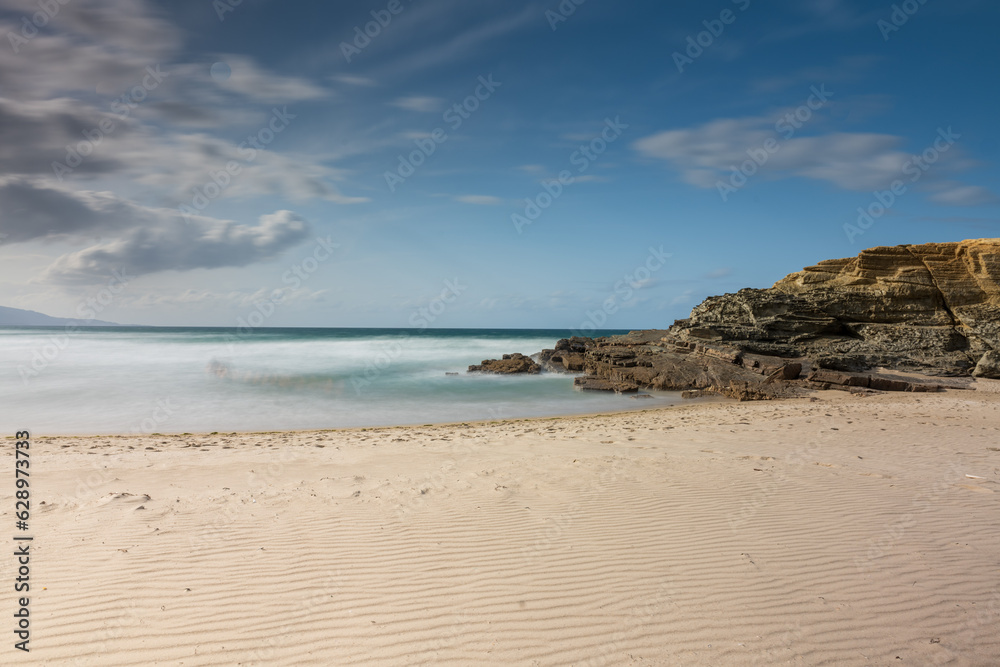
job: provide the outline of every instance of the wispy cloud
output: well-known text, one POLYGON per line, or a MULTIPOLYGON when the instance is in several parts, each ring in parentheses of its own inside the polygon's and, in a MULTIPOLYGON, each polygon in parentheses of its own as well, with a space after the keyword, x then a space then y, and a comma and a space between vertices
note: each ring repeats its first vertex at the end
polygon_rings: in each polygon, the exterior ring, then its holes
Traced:
POLYGON ((949 181, 931 185, 933 192, 929 198, 933 201, 942 204, 960 206, 972 206, 994 204, 1000 203, 1000 197, 985 187, 973 185, 966 185, 949 181))
MULTIPOLYGON (((531 25, 543 25, 539 22, 540 12, 536 6, 527 6, 518 12, 501 17, 491 17, 446 39, 409 51, 393 60, 389 65, 379 68, 377 78, 389 77, 397 78, 412 72, 426 69, 446 63, 458 62, 467 58, 469 54, 483 48, 490 42, 531 25)), ((416 12, 412 12, 410 19, 416 17, 416 12)))
POLYGON ((189 289, 173 294, 144 294, 135 298, 126 294, 119 298, 123 306, 142 309, 159 309, 165 306, 180 306, 184 307, 199 306, 205 309, 223 307, 248 308, 267 300, 280 300, 282 304, 323 302, 329 293, 328 289, 312 290, 303 287, 298 289, 282 288, 274 290, 263 288, 253 291, 234 290, 229 292, 217 292, 209 290, 189 289))
POLYGON ((338 75, 331 78, 335 81, 347 85, 363 87, 373 87, 378 85, 377 81, 367 77, 348 75, 338 75))
POLYGON ((845 55, 832 64, 816 65, 783 70, 779 73, 752 79, 749 84, 753 92, 770 93, 791 88, 823 83, 828 85, 845 81, 854 81, 864 76, 873 69, 881 65, 884 60, 882 55, 845 55))
POLYGON ((220 57, 220 61, 229 66, 231 74, 226 78, 214 81, 224 90, 239 94, 251 100, 269 103, 280 103, 289 104, 297 101, 318 99, 330 95, 330 91, 324 89, 300 77, 273 74, 261 68, 251 59, 242 55, 226 54, 220 57))
POLYGON ((727 267, 723 267, 712 271, 705 274, 703 278, 710 279, 717 279, 730 276, 733 272, 731 268, 727 267))
POLYGON ((846 0, 788 0, 789 11, 782 15, 783 21, 772 25, 763 34, 762 41, 769 42, 798 39, 820 32, 841 32, 868 28, 872 28, 883 9, 861 11, 853 3, 846 0), (797 14, 797 20, 793 18, 797 14))
MULTIPOLYGON (((799 177, 827 182, 847 190, 867 190, 884 187, 901 176, 902 171, 914 156, 902 149, 904 138, 892 135, 871 133, 840 133, 784 138, 776 131, 775 117, 782 118, 781 114, 771 116, 719 119, 694 127, 659 132, 636 141, 632 147, 644 156, 663 160, 679 172, 684 181, 702 188, 712 188, 729 177, 734 167, 749 159, 748 150, 760 149, 767 140, 776 140, 780 146, 759 169, 760 174, 772 179, 799 177)), ((968 162, 960 158, 958 148, 953 148, 943 155, 935 171, 950 171, 968 166, 968 162)))
POLYGON ((488 195, 462 195, 454 197, 454 200, 463 203, 477 205, 493 206, 502 204, 503 200, 497 197, 488 195))
MULTIPOLYGON (((333 91, 304 77, 271 71, 244 54, 216 54, 215 77, 208 63, 194 61, 182 51, 183 33, 144 0, 75 0, 61 4, 47 26, 34 35, 22 54, 0 56, 0 202, 0 231, 7 244, 54 240, 84 245, 77 251, 60 256, 42 272, 41 280, 66 285, 104 279, 112 268, 126 266, 136 274, 240 266, 268 260, 305 239, 310 226, 295 212, 281 210, 248 223, 197 214, 185 220, 173 206, 185 203, 228 164, 236 162, 240 170, 212 198, 245 198, 275 195, 297 201, 320 199, 344 205, 366 200, 341 194, 335 183, 345 174, 316 156, 270 150, 240 151, 240 143, 208 133, 215 127, 277 134, 267 125, 279 104, 287 121, 295 116, 285 105, 334 97, 333 91), (110 186, 123 182, 143 194, 131 198, 92 187, 95 178, 110 186), (69 169, 55 170, 53 164, 69 165, 69 169), (73 158, 68 147, 80 152, 73 158)), ((0 32, 16 29, 10 16, 37 11, 36 4, 23 0, 0 0, 0 32)))
POLYGON ((399 98, 390 103, 395 107, 410 111, 419 112, 434 112, 440 110, 444 104, 444 100, 440 98, 428 96, 408 96, 399 98))

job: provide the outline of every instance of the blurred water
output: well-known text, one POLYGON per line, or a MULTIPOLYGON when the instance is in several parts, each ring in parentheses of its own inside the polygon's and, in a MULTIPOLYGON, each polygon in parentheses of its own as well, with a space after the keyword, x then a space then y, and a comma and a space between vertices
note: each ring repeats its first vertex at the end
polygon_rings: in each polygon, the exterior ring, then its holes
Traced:
MULTIPOLYGON (((258 329, 248 333, 231 329, 122 327, 78 330, 69 334, 61 327, 46 328, 0 328, 0 434, 26 429, 39 434, 280 430, 424 423, 584 413, 637 407, 637 401, 619 395, 574 391, 571 376, 556 374, 506 377, 465 373, 466 366, 510 352, 535 353, 572 334, 565 330, 258 329)), ((677 402, 677 394, 661 392, 641 406, 677 402)))

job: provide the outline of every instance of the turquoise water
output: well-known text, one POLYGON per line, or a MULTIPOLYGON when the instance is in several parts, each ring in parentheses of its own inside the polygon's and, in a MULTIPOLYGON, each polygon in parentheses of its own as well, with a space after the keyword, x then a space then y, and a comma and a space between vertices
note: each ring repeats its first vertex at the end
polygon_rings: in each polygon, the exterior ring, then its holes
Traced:
MULTIPOLYGON (((506 377, 465 373, 468 365, 511 352, 536 353, 572 333, 560 330, 378 329, 281 329, 157 328, 119 327, 70 331, 60 327, 0 329, 0 433, 28 429, 39 434, 157 432, 162 433, 302 429, 407 424, 569 414, 638 407, 636 401, 620 395, 574 391, 571 376, 559 374, 506 377)), ((640 405, 647 406, 677 402, 676 394, 662 393, 640 405)))

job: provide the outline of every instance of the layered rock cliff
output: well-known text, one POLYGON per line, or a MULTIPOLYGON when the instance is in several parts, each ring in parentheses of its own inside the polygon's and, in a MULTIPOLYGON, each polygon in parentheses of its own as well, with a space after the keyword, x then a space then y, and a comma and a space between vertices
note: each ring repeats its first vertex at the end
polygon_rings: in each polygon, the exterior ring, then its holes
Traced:
MULTIPOLYGON (((893 378, 886 371, 914 372, 932 376, 970 376, 1000 378, 1000 238, 958 242, 871 248, 852 258, 827 260, 788 276, 766 289, 751 289, 709 298, 693 309, 690 318, 678 321, 667 331, 635 331, 628 335, 598 339, 582 351, 588 375, 619 384, 669 390, 711 388, 730 395, 753 398, 776 396, 798 384, 859 388, 923 390, 933 386, 893 378), (796 380, 803 371, 812 382, 796 380)), ((543 352, 542 364, 554 368, 543 352)))
POLYGON ((746 351, 785 357, 811 357, 822 367, 844 370, 861 370, 880 366, 937 375, 968 375, 987 351, 1000 350, 1000 238, 959 242, 872 248, 852 258, 827 260, 786 277, 769 289, 744 289, 736 293, 709 298, 693 310, 688 320, 680 321, 669 331, 683 340, 715 340, 733 344, 746 351))

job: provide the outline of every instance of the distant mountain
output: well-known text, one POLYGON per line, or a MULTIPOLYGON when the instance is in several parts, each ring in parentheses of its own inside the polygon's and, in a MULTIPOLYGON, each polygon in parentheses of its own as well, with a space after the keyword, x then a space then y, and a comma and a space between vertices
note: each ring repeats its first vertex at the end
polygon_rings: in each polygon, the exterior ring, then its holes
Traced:
POLYGON ((93 319, 87 320, 81 319, 52 317, 35 311, 18 309, 0 306, 0 326, 64 326, 68 325, 85 326, 122 326, 116 323, 93 319))

